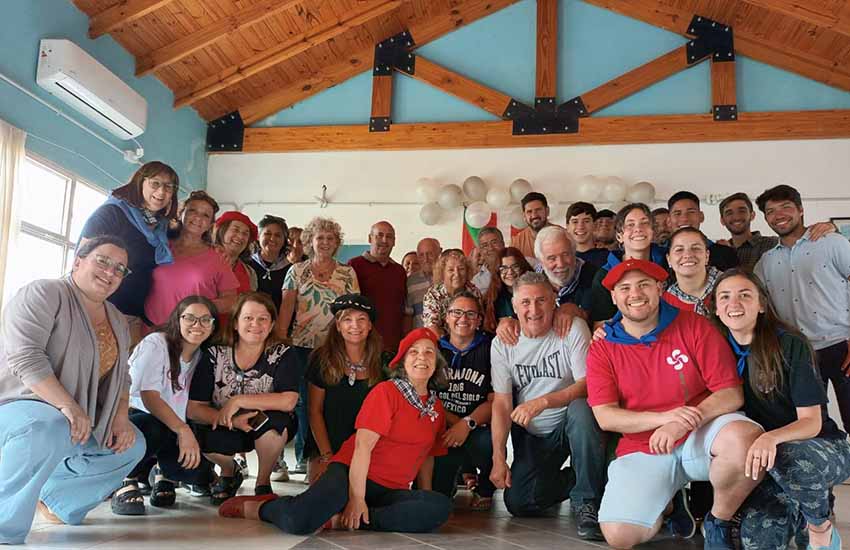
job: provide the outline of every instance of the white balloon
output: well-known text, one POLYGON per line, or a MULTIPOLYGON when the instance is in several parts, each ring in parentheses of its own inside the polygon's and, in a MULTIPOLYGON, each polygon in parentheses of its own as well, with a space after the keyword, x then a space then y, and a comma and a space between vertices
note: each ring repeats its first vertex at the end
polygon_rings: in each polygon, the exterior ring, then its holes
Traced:
POLYGON ((438 223, 443 212, 438 203, 434 202, 430 202, 422 206, 419 215, 421 221, 426 225, 434 225, 438 223))
POLYGON ((524 196, 528 193, 532 191, 532 186, 526 179, 518 178, 511 183, 510 188, 510 194, 514 202, 520 202, 524 196))
POLYGON ((629 187, 626 196, 626 201, 633 203, 638 203, 652 204, 655 199, 655 186, 651 183, 646 181, 642 181, 636 183, 629 187))
POLYGON ((475 201, 467 206, 465 214, 465 220, 470 227, 477 228, 483 227, 487 224, 491 217, 491 210, 489 205, 482 201, 475 201))
POLYGON ((424 177, 417 180, 416 185, 416 193, 419 200, 425 203, 437 201, 438 188, 434 181, 426 177, 424 177))
POLYGON ((449 210, 456 208, 462 204, 463 195, 460 186, 453 184, 446 184, 439 191, 437 199, 438 204, 444 209, 449 210))
POLYGON ((626 185, 620 177, 612 176, 604 179, 604 186, 602 192, 602 198, 608 202, 615 202, 624 201, 626 194, 626 185))
POLYGON ((492 188, 487 192, 486 201, 493 209, 499 210, 509 205, 511 200, 510 192, 502 188, 492 188))
POLYGON ((521 206, 516 206, 510 211, 509 218, 511 226, 521 230, 527 226, 521 206))
POLYGON ((615 214, 619 212, 622 208, 630 204, 626 201, 621 200, 621 201, 612 202, 609 206, 609 209, 613 211, 615 214))
POLYGON ((596 201, 599 197, 602 191, 603 183, 598 177, 591 175, 587 175, 579 179, 576 188, 576 196, 579 201, 592 202, 596 201))
POLYGON ((463 183, 463 190, 467 197, 472 201, 481 201, 485 200, 488 192, 487 186, 483 179, 477 176, 469 176, 463 183))

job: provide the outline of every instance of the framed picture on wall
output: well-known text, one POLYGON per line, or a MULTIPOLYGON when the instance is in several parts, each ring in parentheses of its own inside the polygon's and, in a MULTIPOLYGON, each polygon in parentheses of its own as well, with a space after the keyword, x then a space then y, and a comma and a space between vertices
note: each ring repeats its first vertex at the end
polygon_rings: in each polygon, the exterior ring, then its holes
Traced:
POLYGON ((836 218, 834 217, 830 219, 837 228, 839 233, 843 235, 845 238, 850 239, 850 217, 844 217, 836 218))

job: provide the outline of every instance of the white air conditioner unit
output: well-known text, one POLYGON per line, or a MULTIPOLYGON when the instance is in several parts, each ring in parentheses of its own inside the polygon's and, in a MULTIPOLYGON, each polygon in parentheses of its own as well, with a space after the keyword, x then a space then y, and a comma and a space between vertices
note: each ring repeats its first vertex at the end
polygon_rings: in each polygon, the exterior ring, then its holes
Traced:
POLYGON ((147 103, 144 98, 73 42, 63 39, 42 39, 40 45, 37 73, 37 84, 116 136, 125 140, 136 137, 146 131, 147 103))

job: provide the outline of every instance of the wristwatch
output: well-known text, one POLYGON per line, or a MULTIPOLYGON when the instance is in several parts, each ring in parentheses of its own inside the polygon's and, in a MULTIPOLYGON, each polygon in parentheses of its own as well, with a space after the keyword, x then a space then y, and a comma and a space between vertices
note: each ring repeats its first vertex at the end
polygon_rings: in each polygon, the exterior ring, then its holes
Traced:
POLYGON ((469 415, 461 419, 466 423, 470 430, 472 430, 476 429, 477 425, 478 425, 476 421, 471 417, 469 415))

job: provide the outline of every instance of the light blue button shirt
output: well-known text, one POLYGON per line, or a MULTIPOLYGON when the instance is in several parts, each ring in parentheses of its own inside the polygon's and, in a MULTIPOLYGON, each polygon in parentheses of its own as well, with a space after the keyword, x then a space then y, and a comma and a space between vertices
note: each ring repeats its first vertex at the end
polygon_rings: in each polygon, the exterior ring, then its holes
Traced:
POLYGON ((798 328, 810 341, 815 350, 820 350, 850 338, 850 242, 838 233, 829 234, 815 241, 810 240, 808 232, 790 248, 781 244, 764 253, 755 267, 755 273, 765 282, 780 318, 798 328))

